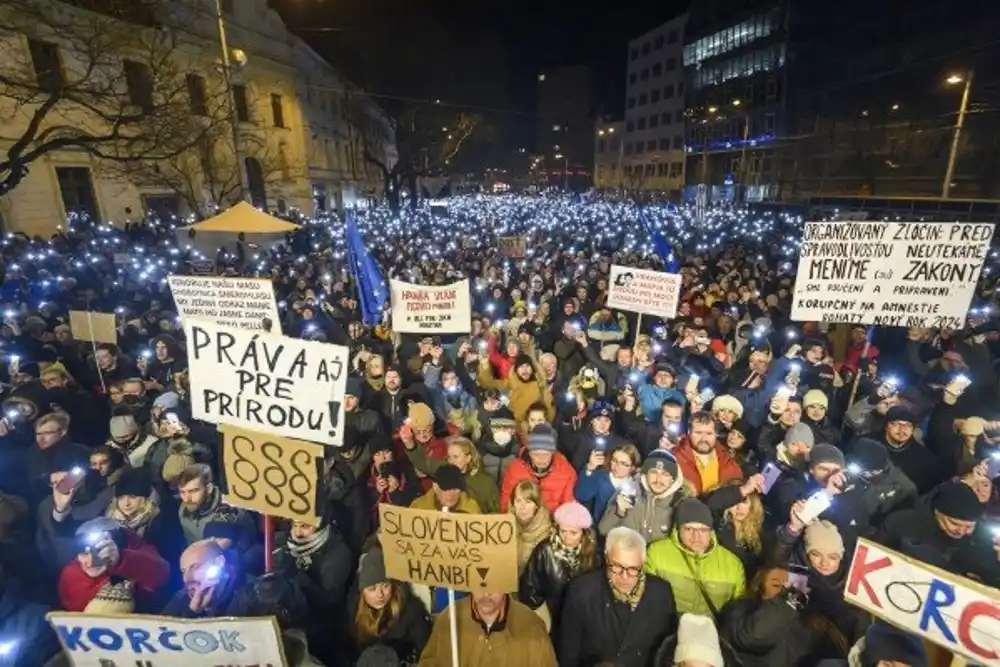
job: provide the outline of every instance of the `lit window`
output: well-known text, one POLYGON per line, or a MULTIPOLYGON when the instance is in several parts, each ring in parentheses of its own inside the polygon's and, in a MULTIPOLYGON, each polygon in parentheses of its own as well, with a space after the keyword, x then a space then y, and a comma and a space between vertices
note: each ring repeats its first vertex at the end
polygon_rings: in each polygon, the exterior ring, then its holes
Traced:
POLYGON ((546 75, 543 73, 539 73, 537 79, 540 82, 544 82, 546 79, 546 75))
POLYGON ((552 126, 552 130, 555 132, 558 132, 562 130, 561 125, 557 124, 556 124, 552 126))

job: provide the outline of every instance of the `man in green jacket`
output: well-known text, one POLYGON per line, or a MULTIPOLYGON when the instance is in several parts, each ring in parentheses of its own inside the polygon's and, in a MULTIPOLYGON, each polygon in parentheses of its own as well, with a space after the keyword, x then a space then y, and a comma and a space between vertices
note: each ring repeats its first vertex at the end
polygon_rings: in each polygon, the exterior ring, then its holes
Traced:
POLYGON ((645 565, 646 571, 669 581, 672 587, 678 613, 691 613, 714 617, 729 601, 743 596, 746 586, 745 575, 742 563, 733 553, 717 543, 711 511, 700 500, 689 498, 680 502, 676 509, 674 527, 668 539, 655 542, 649 546, 645 565))

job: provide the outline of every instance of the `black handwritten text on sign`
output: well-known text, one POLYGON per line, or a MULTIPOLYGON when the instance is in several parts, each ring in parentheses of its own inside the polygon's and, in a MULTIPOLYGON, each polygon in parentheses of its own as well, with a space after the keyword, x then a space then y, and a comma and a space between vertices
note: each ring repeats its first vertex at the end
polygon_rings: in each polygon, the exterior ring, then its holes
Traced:
POLYGON ((252 510, 265 514, 313 524, 318 524, 317 502, 318 462, 322 457, 323 447, 315 444, 227 427, 223 427, 223 463, 229 492, 223 498, 227 504, 252 510))
POLYGON ((189 364, 194 417, 213 423, 246 428, 256 432, 339 446, 343 439, 343 396, 345 392, 349 350, 345 347, 230 328, 200 321, 184 323, 189 347, 189 364))

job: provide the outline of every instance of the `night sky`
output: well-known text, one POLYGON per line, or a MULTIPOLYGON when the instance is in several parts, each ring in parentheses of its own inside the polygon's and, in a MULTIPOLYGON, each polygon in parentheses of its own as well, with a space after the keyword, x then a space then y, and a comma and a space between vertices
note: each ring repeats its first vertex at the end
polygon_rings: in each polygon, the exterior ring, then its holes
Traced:
POLYGON ((623 107, 627 41, 683 11, 687 3, 683 0, 645 0, 590 9, 575 8, 558 0, 511 0, 507 2, 400 0, 271 0, 290 28, 357 83, 365 86, 377 100, 379 96, 436 99, 483 114, 499 128, 498 137, 505 150, 530 145, 534 122, 536 75, 545 66, 588 64, 593 71, 595 86, 595 109, 619 114, 623 107))

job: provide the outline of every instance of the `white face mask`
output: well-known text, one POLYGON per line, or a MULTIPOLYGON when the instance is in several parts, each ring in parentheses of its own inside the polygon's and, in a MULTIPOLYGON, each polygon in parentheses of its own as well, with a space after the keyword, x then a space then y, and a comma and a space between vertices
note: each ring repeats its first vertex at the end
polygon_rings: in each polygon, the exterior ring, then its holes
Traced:
POLYGON ((498 431, 493 433, 494 442, 499 445, 505 445, 509 443, 512 438, 512 434, 508 431, 498 431))

